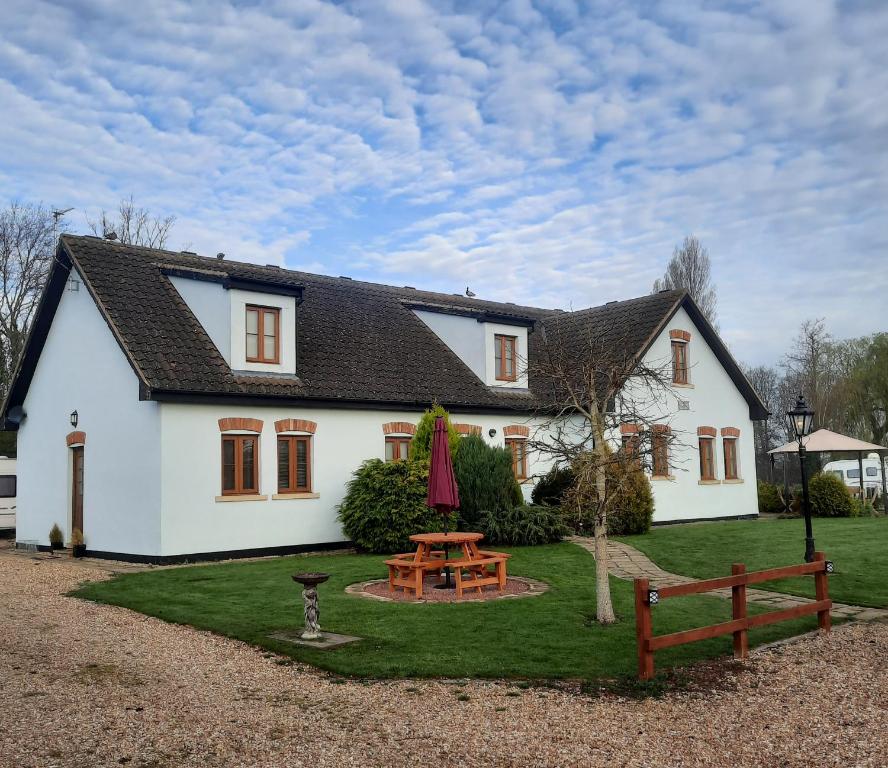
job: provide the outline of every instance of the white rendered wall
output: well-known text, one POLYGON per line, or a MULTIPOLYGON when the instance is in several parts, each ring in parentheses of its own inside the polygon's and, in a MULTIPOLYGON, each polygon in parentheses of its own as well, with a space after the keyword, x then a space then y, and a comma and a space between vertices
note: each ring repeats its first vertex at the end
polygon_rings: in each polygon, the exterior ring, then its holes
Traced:
MULTIPOLYGON (((215 406, 164 403, 161 407, 163 457, 162 472, 162 554, 167 555, 339 542, 345 539, 337 520, 337 510, 354 471, 368 458, 384 459, 385 443, 382 424, 399 420, 417 424, 421 413, 404 411, 215 406), (244 501, 219 501, 221 476, 221 434, 217 420, 224 417, 248 417, 263 420, 263 430, 260 436, 260 493, 268 499, 244 501), (306 419, 317 423, 312 452, 312 485, 319 498, 272 499, 277 490, 275 421, 284 418, 306 419)), ((503 446, 503 428, 510 424, 526 424, 521 417, 467 415, 452 412, 452 421, 482 426, 482 436, 492 444, 503 446), (487 433, 490 428, 498 430, 493 439, 487 433)), ((528 471, 533 474, 547 469, 531 456, 528 471)), ((522 484, 529 499, 532 482, 522 484)))
POLYGON ((231 305, 229 293, 221 283, 173 276, 167 277, 176 289, 209 336, 227 363, 231 366, 231 305))
POLYGON ((472 371, 482 382, 486 377, 486 354, 484 324, 471 317, 421 310, 413 310, 414 314, 426 324, 472 371))
POLYGON ((651 479, 655 502, 655 522, 758 514, 753 435, 753 424, 749 417, 749 406, 684 310, 680 308, 645 356, 645 362, 654 367, 671 362, 670 330, 685 330, 691 333, 689 345, 690 386, 676 386, 664 405, 664 422, 670 423, 675 441, 670 448, 670 471, 673 479, 651 479), (701 426, 712 426, 718 431, 715 440, 715 466, 719 484, 701 484, 700 479, 697 429, 701 426), (737 447, 739 481, 724 482, 724 457, 721 431, 722 427, 737 427, 740 431, 737 447), (689 402, 689 410, 678 411, 678 397, 689 402))
POLYGON ((88 550, 158 555, 160 546, 160 421, 158 404, 139 401, 138 380, 81 280, 79 291, 64 291, 24 404, 27 415, 18 432, 18 458, 17 539, 48 544, 48 533, 54 522, 61 527, 68 542, 71 531, 71 451, 65 440, 71 430, 70 413, 77 410, 79 418, 77 430, 86 432, 84 452, 84 533, 88 550))

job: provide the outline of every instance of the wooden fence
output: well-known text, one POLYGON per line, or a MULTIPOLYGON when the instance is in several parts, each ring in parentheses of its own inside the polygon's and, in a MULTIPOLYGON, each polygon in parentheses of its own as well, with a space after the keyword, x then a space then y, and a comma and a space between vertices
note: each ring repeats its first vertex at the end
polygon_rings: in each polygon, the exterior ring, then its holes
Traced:
POLYGON ((831 625, 830 614, 832 603, 828 595, 827 574, 833 571, 832 563, 825 559, 824 553, 816 552, 813 562, 746 573, 745 564, 733 564, 731 576, 691 582, 652 590, 646 578, 635 579, 635 606, 639 680, 650 680, 654 674, 654 652, 664 648, 711 638, 733 633, 734 658, 746 658, 748 654, 748 629, 817 613, 820 630, 829 631, 831 625), (652 634, 651 607, 664 599, 701 593, 726 588, 732 589, 732 621, 669 634, 656 636, 652 634), (783 578, 810 574, 815 576, 815 601, 782 610, 774 611, 747 617, 746 585, 783 578))

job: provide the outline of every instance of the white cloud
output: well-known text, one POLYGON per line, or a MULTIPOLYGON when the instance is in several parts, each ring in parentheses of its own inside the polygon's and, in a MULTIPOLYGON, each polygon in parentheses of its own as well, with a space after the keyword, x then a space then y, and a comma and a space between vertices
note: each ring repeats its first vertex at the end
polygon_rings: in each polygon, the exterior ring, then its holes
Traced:
POLYGON ((645 292, 682 236, 694 230, 711 249, 720 294, 721 328, 739 356, 759 362, 776 356, 804 317, 825 315, 836 335, 864 334, 885 322, 888 187, 888 5, 789 1, 723 5, 687 0, 646 8, 552 0, 457 4, 399 0, 337 4, 316 1, 200 4, 174 0, 144 4, 6 0, 0 47, 0 195, 77 206, 79 218, 132 193, 140 204, 177 216, 176 238, 206 253, 296 265, 322 265, 325 271, 461 291, 468 280, 480 296, 574 308, 645 292))

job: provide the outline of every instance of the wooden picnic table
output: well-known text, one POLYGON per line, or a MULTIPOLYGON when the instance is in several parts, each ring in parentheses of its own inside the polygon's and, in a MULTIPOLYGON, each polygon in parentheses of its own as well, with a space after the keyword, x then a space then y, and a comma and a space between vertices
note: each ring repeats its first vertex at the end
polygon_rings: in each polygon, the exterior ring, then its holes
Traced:
POLYGON ((423 580, 426 573, 441 573, 446 568, 452 568, 456 578, 456 594, 459 599, 467 587, 477 589, 480 594, 484 586, 496 585, 501 593, 506 585, 506 561, 510 556, 504 553, 481 550, 478 546, 484 535, 478 532, 458 532, 414 534, 408 538, 418 546, 415 552, 396 555, 385 563, 389 566, 389 583, 391 593, 398 587, 414 591, 417 598, 422 598, 423 580), (450 557, 443 547, 455 547, 462 557, 450 557))

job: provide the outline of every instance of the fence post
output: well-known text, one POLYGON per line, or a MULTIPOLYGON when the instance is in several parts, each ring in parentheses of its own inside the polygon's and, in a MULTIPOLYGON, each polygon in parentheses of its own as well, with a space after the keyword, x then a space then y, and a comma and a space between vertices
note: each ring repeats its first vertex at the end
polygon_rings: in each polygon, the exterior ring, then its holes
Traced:
MULTIPOLYGON (((747 618, 746 583, 732 586, 732 618, 735 620, 747 618)), ((748 655, 748 629, 744 628, 733 632, 733 650, 735 659, 745 659, 748 655)), ((745 574, 746 570, 745 564, 736 563, 731 566, 731 575, 738 575, 745 574)))
POLYGON ((634 579, 635 595, 636 632, 637 640, 638 664, 638 675, 640 680, 650 680, 654 674, 654 663, 653 654, 648 648, 648 642, 651 637, 651 617, 648 599, 649 580, 644 578, 638 578, 634 579))
MULTIPOLYGON (((817 601, 829 600, 828 583, 828 576, 826 572, 825 555, 823 552, 814 552, 814 561, 823 564, 823 568, 814 574, 815 582, 815 595, 817 601)), ((818 611, 818 622, 820 630, 828 632, 831 628, 831 618, 829 609, 818 611)))

